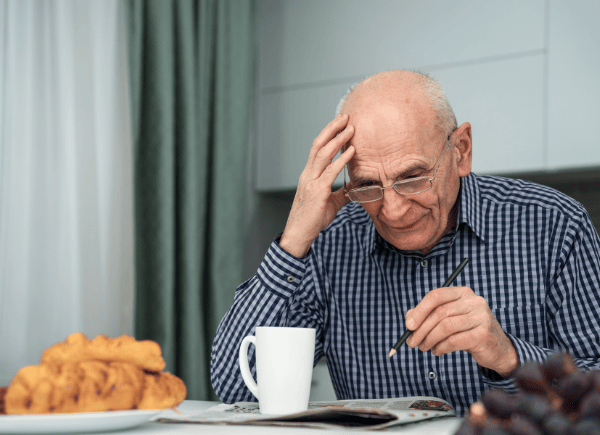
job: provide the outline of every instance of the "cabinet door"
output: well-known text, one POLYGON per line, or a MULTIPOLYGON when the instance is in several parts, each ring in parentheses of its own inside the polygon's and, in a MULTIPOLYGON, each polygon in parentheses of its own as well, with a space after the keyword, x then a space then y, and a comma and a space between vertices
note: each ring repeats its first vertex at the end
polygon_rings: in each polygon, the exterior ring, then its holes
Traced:
POLYGON ((543 112, 544 0, 527 1, 515 0, 497 2, 432 0, 427 2, 374 0, 284 1, 262 2, 259 65, 259 81, 256 188, 261 191, 294 189, 306 161, 312 141, 332 118, 340 98, 351 84, 366 75, 389 69, 418 69, 430 73, 444 85, 459 122, 468 121, 474 125, 474 171, 481 173, 503 173, 542 169, 543 112))
POLYGON ((259 85, 261 90, 282 87, 332 84, 331 81, 350 81, 385 69, 441 67, 479 60, 490 60, 502 56, 542 49, 544 45, 544 0, 451 0, 300 0, 268 0, 261 3, 259 70, 259 85))
POLYGON ((600 25, 600 2, 596 0, 551 0, 549 12, 548 74, 549 80, 548 117, 548 168, 555 169, 596 166, 600 165, 600 136, 598 128, 600 121, 600 25))
POLYGON ((338 85, 312 88, 267 94, 259 97, 259 116, 261 120, 259 128, 258 158, 256 180, 256 188, 262 191, 295 189, 298 183, 299 177, 306 164, 313 140, 335 115, 335 110, 341 97, 351 83, 338 85))
POLYGON ((539 54, 499 61, 479 63, 469 66, 430 72, 443 84, 448 98, 457 118, 458 125, 464 122, 471 122, 473 139, 473 154, 472 171, 480 175, 487 174, 506 174, 539 171, 544 168, 543 153, 543 125, 544 90, 543 86, 544 54, 539 54))

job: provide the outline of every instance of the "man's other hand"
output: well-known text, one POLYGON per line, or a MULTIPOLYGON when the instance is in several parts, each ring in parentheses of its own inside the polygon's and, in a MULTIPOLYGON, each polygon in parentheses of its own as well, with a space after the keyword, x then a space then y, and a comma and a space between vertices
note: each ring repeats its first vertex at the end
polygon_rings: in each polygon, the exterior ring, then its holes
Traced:
POLYGON ((504 377, 508 377, 513 370, 518 366, 518 356, 512 342, 504 332, 491 311, 485 299, 476 295, 469 287, 450 287, 435 289, 428 293, 415 308, 408 311, 406 317, 406 327, 413 331, 406 343, 411 347, 418 347, 422 351, 431 351, 433 355, 439 356, 452 352, 460 350, 468 351, 479 365, 493 370, 504 377))
POLYGON ((308 157, 308 161, 301 175, 292 207, 283 233, 279 243, 284 250, 298 258, 306 255, 318 234, 328 226, 342 207, 350 201, 344 195, 344 188, 331 192, 332 185, 339 174, 354 155, 354 147, 350 146, 333 162, 334 157, 350 139, 354 133, 353 125, 348 125, 349 116, 345 114, 340 114, 326 126, 314 141, 308 157))

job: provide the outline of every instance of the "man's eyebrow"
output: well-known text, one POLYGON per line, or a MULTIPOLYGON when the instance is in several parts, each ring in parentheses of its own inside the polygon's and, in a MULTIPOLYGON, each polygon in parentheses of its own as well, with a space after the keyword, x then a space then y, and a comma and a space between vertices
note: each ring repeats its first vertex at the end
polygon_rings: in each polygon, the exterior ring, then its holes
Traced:
POLYGON ((416 163, 411 166, 405 169, 401 172, 396 175, 395 180, 400 180, 406 178, 411 175, 412 175, 417 172, 423 172, 430 168, 425 165, 421 163, 416 163))
POLYGON ((354 183, 359 184, 366 183, 370 182, 377 183, 380 181, 366 177, 358 177, 354 179, 354 183))
MULTIPOLYGON (((401 180, 409 176, 419 172, 426 172, 429 168, 422 163, 416 163, 398 173, 394 178, 394 180, 401 180)), ((380 182, 379 177, 377 179, 369 177, 368 175, 355 175, 353 178, 355 183, 374 182, 380 182)), ((351 172, 348 174, 352 176, 351 172)))

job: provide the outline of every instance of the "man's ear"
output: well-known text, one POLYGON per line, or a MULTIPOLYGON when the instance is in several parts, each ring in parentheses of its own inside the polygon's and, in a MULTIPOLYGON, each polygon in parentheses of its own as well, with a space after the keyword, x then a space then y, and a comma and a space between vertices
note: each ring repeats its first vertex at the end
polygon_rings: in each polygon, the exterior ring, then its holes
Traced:
POLYGON ((456 137, 454 146, 459 152, 459 157, 457 162, 458 166, 458 172, 460 177, 465 177, 471 172, 472 154, 472 136, 470 123, 464 122, 452 135, 456 137))

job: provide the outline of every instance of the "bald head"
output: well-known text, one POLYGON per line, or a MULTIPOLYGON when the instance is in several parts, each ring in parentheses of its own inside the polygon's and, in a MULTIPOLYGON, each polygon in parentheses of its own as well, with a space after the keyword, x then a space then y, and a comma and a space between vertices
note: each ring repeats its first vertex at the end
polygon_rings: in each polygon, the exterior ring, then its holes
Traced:
POLYGON ((349 115, 347 119, 352 134, 345 146, 353 149, 352 157, 347 163, 349 178, 346 188, 359 191, 376 186, 382 188, 380 199, 360 203, 369 215, 378 233, 391 244, 400 250, 418 250, 426 254, 456 223, 455 207, 460 189, 460 179, 470 172, 471 141, 470 124, 466 122, 457 130, 455 118, 440 85, 434 80, 423 74, 406 71, 387 71, 370 77, 351 88, 340 104, 338 111, 349 115), (428 180, 429 188, 410 195, 400 193, 391 187, 417 179, 428 180), (452 136, 447 136, 456 129, 452 136))
POLYGON ((357 109, 364 110, 379 105, 395 105, 399 107, 412 107, 416 110, 430 112, 430 122, 434 123, 434 127, 443 134, 447 135, 457 127, 456 119, 440 83, 427 75, 419 72, 397 70, 378 73, 363 80, 351 86, 341 100, 335 113, 349 113, 357 109))

